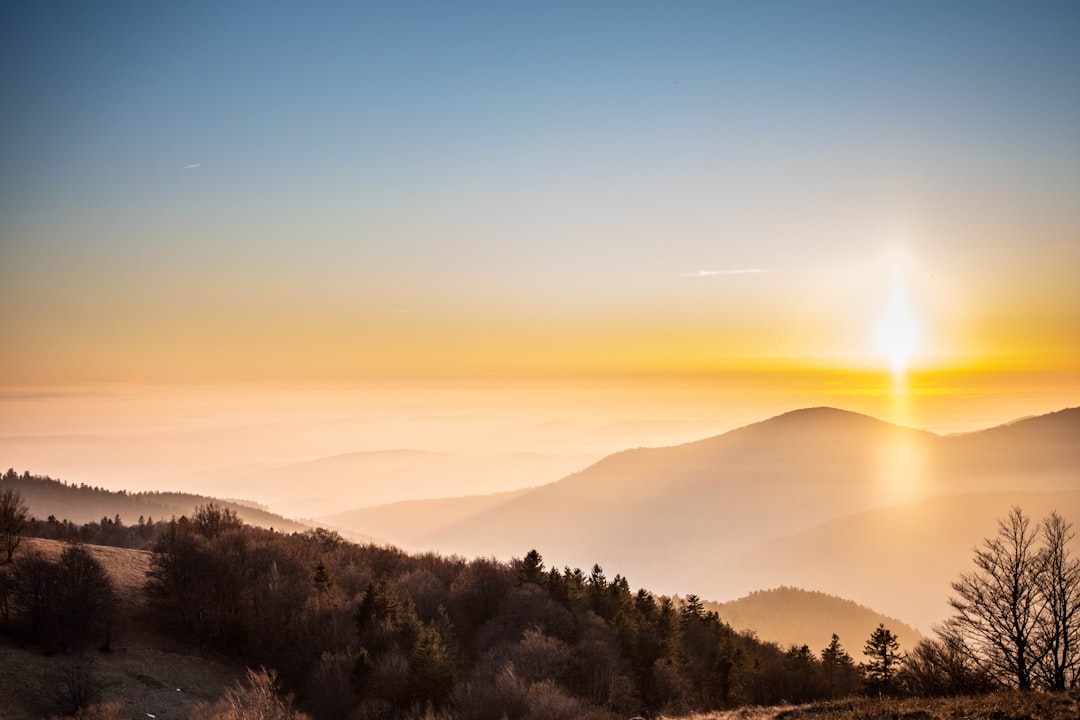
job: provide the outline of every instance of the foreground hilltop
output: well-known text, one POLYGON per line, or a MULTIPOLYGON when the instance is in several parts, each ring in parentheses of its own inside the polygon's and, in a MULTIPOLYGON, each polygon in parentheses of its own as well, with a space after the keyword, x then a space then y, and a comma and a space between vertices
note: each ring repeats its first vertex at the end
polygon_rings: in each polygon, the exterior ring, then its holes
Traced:
POLYGON ((622 575, 609 576, 597 565, 589 571, 548 569, 538 552, 509 563, 400 553, 397 549, 349 543, 327 530, 288 535, 243 525, 229 513, 205 507, 192 518, 169 522, 152 552, 62 544, 33 538, 18 548, 14 563, 0 566, 0 587, 7 588, 10 612, 0 618, 0 677, 6 689, 2 720, 48 717, 75 701, 66 680, 74 676, 92 699, 124 703, 124 716, 185 717, 197 702, 211 700, 246 667, 270 667, 304 710, 319 718, 357 717, 420 720, 433 707, 462 720, 508 717, 587 717, 604 720, 834 696, 860 688, 862 674, 849 662, 840 675, 821 673, 816 648, 793 667, 785 649, 736 631, 692 595, 683 601, 632 589, 622 575), (93 561, 103 567, 113 590, 94 580, 93 561), (58 577, 59 583, 38 587, 33 578, 58 577))
MULTIPOLYGON (((1002 693, 938 702, 918 695, 927 681, 946 682, 945 692, 988 686, 988 680, 969 677, 956 686, 940 669, 903 664, 890 687, 906 699, 882 701, 855 698, 879 680, 858 664, 862 637, 822 648, 783 648, 737 631, 694 595, 682 601, 631 590, 621 574, 610 578, 597 565, 589 572, 549 569, 535 551, 509 564, 405 554, 392 549, 351 544, 326 531, 286 535, 242 525, 228 513, 205 508, 192 520, 172 521, 151 552, 26 539, 11 565, 0 566, 0 586, 8 590, 9 611, 0 618, 0 683, 5 691, 0 720, 29 720, 65 713, 75 700, 111 703, 98 714, 81 715, 109 720, 132 717, 185 718, 229 717, 223 704, 210 708, 223 694, 241 692, 246 713, 264 713, 291 702, 315 718, 369 718, 485 720, 494 717, 616 720, 633 715, 732 718, 871 718, 916 717, 1062 720, 1074 717, 1079 697, 1062 693, 1002 693), (93 594, 28 594, 27 580, 50 568, 79 568, 80 578, 93 577, 89 563, 96 563, 110 580, 111 593, 94 584, 93 594), (33 607, 56 614, 57 623, 43 623, 33 607), (67 611, 82 599, 96 598, 74 617, 67 611), (68 553, 82 553, 90 560, 64 565, 68 553), (702 715, 721 708, 740 708, 735 714, 702 715), (269 672, 245 673, 245 667, 260 666, 269 672), (766 708, 784 700, 796 706, 766 708)), ((768 601, 786 595, 802 600, 809 594, 784 588, 758 595, 768 601)), ((272 717, 302 719, 279 712, 272 717)))

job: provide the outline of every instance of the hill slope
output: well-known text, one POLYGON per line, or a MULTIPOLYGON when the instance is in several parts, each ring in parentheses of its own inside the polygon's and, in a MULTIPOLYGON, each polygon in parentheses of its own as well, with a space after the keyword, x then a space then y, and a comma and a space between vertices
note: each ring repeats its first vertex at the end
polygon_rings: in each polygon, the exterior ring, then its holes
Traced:
POLYGON ((219 477, 199 489, 210 494, 255 497, 273 508, 296 517, 306 513, 297 511, 322 507, 319 516, 359 505, 370 507, 423 498, 492 493, 510 487, 536 486, 574 471, 595 458, 572 455, 525 453, 473 456, 400 449, 354 452, 219 477))
MULTIPOLYGON (((826 570, 819 578, 845 576, 844 590, 787 576, 780 554, 743 562, 738 559, 771 542, 865 511, 917 502, 939 496, 999 494, 1007 507, 1024 493, 1076 490, 1080 463, 1080 409, 1075 408, 967 435, 944 436, 896 426, 855 413, 823 407, 795 411, 698 442, 669 447, 635 449, 617 453, 556 483, 536 488, 423 536, 404 528, 386 539, 420 549, 509 558, 537 547, 553 564, 588 567, 594 563, 626 569, 631 581, 666 592, 694 592, 705 597, 733 598, 759 588, 787 584, 831 591, 884 610, 889 606, 870 601, 863 589, 875 587, 902 597, 930 591, 942 604, 948 588, 911 575, 893 576, 874 565, 833 564, 830 554, 802 557, 806 574, 826 570)), ((979 512, 976 521, 948 535, 950 554, 953 574, 966 567, 967 552, 995 527, 979 512)), ((892 547, 890 557, 929 552, 924 544, 892 547)), ((1076 504, 1058 508, 1074 518, 1076 504)), ((894 604, 889 614, 910 617, 894 604)), ((921 625, 932 615, 920 610, 921 625)))
POLYGON ((529 492, 525 489, 516 491, 486 495, 392 503, 368 508, 361 508, 324 516, 318 520, 329 526, 350 529, 363 528, 365 533, 374 537, 391 537, 396 539, 396 544, 406 550, 416 550, 416 539, 451 527, 529 492))
POLYGON ((676 591, 684 572, 669 561, 669 552, 691 552, 686 561, 701 560, 721 547, 725 552, 745 550, 786 531, 812 525, 824 517, 838 517, 875 504, 875 488, 864 479, 874 474, 877 457, 872 449, 893 434, 911 438, 912 443, 935 443, 936 436, 891 426, 853 413, 821 409, 796 412, 699 442, 666 448, 628 450, 608 457, 590 467, 553 484, 543 486, 447 530, 428 535, 428 545, 469 554, 520 554, 535 546, 560 563, 586 566, 594 562, 631 568, 646 575, 641 581, 676 591), (805 512, 810 506, 819 509, 814 515, 805 512))
POLYGON ((736 600, 724 603, 705 603, 706 608, 717 612, 723 620, 739 630, 753 631, 760 639, 778 643, 782 647, 807 645, 817 653, 829 644, 832 634, 836 633, 851 655, 858 661, 865 641, 879 624, 883 624, 898 635, 903 650, 909 650, 922 638, 921 634, 909 625, 848 600, 823 593, 788 587, 781 587, 769 590, 757 591, 736 600))
POLYGON ((894 504, 896 500, 1000 489, 1057 490, 1069 487, 1069 472, 1080 465, 1080 433, 1061 432, 1034 448, 1027 424, 1074 425, 1080 412, 1059 413, 1049 420, 1034 419, 989 433, 950 438, 894 426, 855 413, 821 408, 793 412, 706 440, 668 448, 629 450, 609 457, 561 481, 534 490, 448 530, 429 535, 430 545, 474 554, 523 552, 537 543, 573 563, 590 563, 581 550, 611 564, 647 565, 651 576, 667 588, 667 552, 649 561, 647 550, 661 537, 664 546, 702 558, 744 551, 767 540, 870 508, 894 504), (907 457, 912 477, 896 479, 899 456, 907 457), (643 531, 651 538, 646 547, 640 541, 643 531))
MULTIPOLYGON (((165 634, 153 631, 151 623, 135 619, 145 612, 143 587, 149 565, 149 553, 137 550, 85 545, 87 549, 107 570, 121 600, 111 652, 92 652, 93 671, 107 690, 107 699, 122 701, 128 710, 140 717, 186 719, 197 703, 218 698, 227 685, 243 674, 242 667, 216 654, 179 643, 165 634)), ((0 720, 31 720, 58 715, 64 711, 63 671, 70 659, 62 654, 48 655, 30 645, 0 633, 0 686, 4 692, 0 704, 0 720)), ((19 549, 20 554, 38 551, 52 558, 58 557, 65 544, 56 541, 28 538, 19 549)))
POLYGON ((740 593, 784 583, 840 595, 893 616, 901 617, 924 630, 951 613, 948 604, 952 583, 961 573, 972 569, 973 548, 997 532, 997 521, 1016 504, 1035 521, 1056 510, 1075 523, 1080 521, 1080 490, 1069 492, 1036 493, 1029 492, 970 494, 932 498, 896 507, 874 509, 822 524, 790 536, 777 539, 736 557, 721 559, 708 568, 699 583, 722 597, 724 593, 740 593))
POLYGON ((137 493, 115 492, 85 485, 75 485, 27 474, 19 475, 10 470, 0 480, 0 489, 11 487, 20 493, 31 514, 40 519, 54 516, 59 520, 67 519, 76 524, 82 524, 120 515, 123 522, 133 524, 141 516, 147 519, 164 520, 174 516, 191 515, 198 506, 212 503, 235 512, 239 518, 248 524, 290 532, 308 530, 308 526, 271 513, 252 504, 184 493, 137 493))

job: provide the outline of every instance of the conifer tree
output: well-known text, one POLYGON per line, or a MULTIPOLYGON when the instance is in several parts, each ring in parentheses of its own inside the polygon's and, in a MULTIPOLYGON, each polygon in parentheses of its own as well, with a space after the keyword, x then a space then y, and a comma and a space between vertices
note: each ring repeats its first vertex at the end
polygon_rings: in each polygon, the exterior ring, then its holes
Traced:
POLYGON ((841 646, 838 635, 834 633, 828 646, 821 651, 821 665, 823 677, 828 695, 835 697, 846 694, 855 689, 859 676, 858 670, 853 659, 847 651, 841 646))
POLYGON ((522 560, 516 563, 519 579, 524 583, 540 583, 544 578, 544 565, 542 557, 537 550, 531 549, 522 560))
POLYGON ((332 573, 324 560, 320 559, 314 568, 313 581, 314 586, 322 595, 329 596, 333 592, 335 585, 335 581, 332 573))
POLYGON ((892 688, 892 681, 898 671, 902 658, 899 649, 898 637, 880 623, 864 646, 864 653, 867 657, 866 672, 868 682, 881 694, 887 694, 892 688))

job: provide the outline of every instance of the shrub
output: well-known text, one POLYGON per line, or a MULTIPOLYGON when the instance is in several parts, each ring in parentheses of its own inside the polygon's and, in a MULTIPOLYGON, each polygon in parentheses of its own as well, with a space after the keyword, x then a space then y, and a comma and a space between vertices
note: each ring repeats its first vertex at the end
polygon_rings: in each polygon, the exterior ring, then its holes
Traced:
POLYGON ((311 720, 309 716, 294 709, 292 695, 282 697, 278 692, 276 671, 264 669, 248 669, 245 681, 239 681, 226 691, 224 697, 213 703, 202 703, 196 707, 191 716, 191 720, 311 720))
POLYGON ((309 676, 304 694, 308 700, 303 704, 318 717, 347 717, 357 703, 357 698, 352 686, 351 674, 354 662, 353 658, 344 653, 328 653, 323 653, 309 676))
POLYGON ((492 662, 488 660, 480 664, 468 682, 458 685, 453 694, 453 703, 461 720, 522 720, 528 711, 526 688, 522 682, 516 677, 512 663, 506 663, 500 667, 492 667, 492 662))
POLYGON ((60 671, 60 679, 63 690, 63 701, 71 712, 87 709, 98 699, 104 684, 97 670, 96 662, 91 658, 84 655, 79 655, 67 659, 62 665, 60 671))
POLYGON ((528 709, 527 720, 573 720, 581 716, 583 709, 583 704, 553 682, 543 681, 532 685, 527 691, 527 703, 528 709))
MULTIPOLYGON (((126 711, 122 703, 114 702, 109 702, 89 706, 81 709, 74 713, 74 715, 68 716, 63 720, 127 720, 131 717, 126 711)), ((58 717, 54 717, 53 720, 62 720, 58 717)))

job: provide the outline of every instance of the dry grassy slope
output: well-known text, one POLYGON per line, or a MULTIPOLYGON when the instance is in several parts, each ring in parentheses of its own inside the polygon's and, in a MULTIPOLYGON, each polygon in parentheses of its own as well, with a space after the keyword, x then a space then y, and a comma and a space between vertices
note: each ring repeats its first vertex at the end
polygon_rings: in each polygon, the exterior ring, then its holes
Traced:
MULTIPOLYGON (((108 570, 121 598, 121 611, 112 652, 89 651, 104 686, 100 699, 122 701, 131 717, 146 717, 152 715, 160 720, 186 719, 197 702, 216 699, 243 671, 223 658, 193 650, 136 622, 144 608, 143 586, 150 557, 148 552, 97 546, 85 546, 108 570)), ((10 637, 0 635, 0 720, 37 720, 62 710, 63 687, 62 672, 72 657, 63 655, 47 656, 40 649, 13 641, 10 637)), ((34 549, 58 557, 64 543, 39 539, 26 539, 15 556, 34 549)))
MULTIPOLYGON (((1080 689, 1065 693, 1055 693, 1004 691, 983 696, 969 696, 950 698, 883 699, 858 697, 800 706, 744 708, 725 712, 692 715, 678 720, 1076 720, 1080 715, 1080 689)), ((660 720, 676 720, 671 717, 660 720)))

